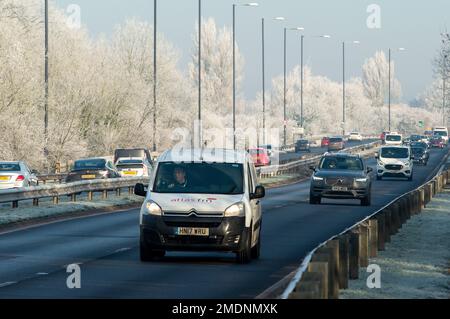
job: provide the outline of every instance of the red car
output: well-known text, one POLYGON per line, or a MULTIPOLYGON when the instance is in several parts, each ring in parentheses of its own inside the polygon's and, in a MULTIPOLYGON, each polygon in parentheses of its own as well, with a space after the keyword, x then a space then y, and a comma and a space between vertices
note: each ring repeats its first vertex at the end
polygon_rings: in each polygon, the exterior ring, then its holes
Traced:
POLYGON ((266 149, 262 148, 254 148, 256 149, 251 149, 248 151, 251 156, 256 167, 261 166, 267 166, 271 164, 270 156, 269 155, 266 149))
POLYGON ((329 146, 330 138, 328 137, 323 137, 321 141, 321 147, 327 147, 329 146))
POLYGON ((440 137, 433 137, 431 140, 431 147, 434 148, 439 148, 443 149, 445 147, 445 143, 443 139, 440 137))

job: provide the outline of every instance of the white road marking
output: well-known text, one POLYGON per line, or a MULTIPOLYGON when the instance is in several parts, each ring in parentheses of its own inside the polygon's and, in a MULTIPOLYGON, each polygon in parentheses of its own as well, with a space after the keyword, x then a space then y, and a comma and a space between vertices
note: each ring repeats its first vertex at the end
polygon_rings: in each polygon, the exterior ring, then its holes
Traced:
POLYGON ((7 282, 0 284, 0 288, 2 288, 16 284, 18 282, 7 282))

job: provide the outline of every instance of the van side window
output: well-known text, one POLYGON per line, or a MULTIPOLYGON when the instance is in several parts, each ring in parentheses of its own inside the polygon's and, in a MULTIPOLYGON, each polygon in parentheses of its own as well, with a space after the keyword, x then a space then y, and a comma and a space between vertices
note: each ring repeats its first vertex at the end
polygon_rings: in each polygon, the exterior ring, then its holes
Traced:
POLYGON ((251 171, 251 167, 252 166, 248 165, 248 180, 249 194, 251 194, 254 192, 254 188, 255 189, 253 180, 251 171))

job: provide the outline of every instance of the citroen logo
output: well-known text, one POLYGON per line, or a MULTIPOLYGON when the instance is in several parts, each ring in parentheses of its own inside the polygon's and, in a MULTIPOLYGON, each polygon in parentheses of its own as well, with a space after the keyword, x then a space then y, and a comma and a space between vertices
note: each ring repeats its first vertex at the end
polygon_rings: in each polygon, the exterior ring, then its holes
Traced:
POLYGON ((339 179, 338 182, 338 184, 343 184, 344 182, 344 180, 343 179, 339 179))
POLYGON ((189 213, 190 218, 192 216, 198 216, 197 211, 194 209, 192 209, 189 213))

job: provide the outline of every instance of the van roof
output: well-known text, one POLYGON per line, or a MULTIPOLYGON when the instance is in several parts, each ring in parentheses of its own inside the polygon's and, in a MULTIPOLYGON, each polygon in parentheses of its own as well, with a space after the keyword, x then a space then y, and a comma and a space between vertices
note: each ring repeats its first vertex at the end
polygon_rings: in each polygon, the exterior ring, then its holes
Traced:
POLYGON ((185 149, 181 148, 182 149, 171 149, 166 151, 160 155, 157 162, 191 162, 224 163, 237 163, 244 164, 248 156, 247 152, 238 150, 237 151, 226 149, 215 149, 207 148, 201 149, 197 148, 193 149, 189 148, 185 149))

